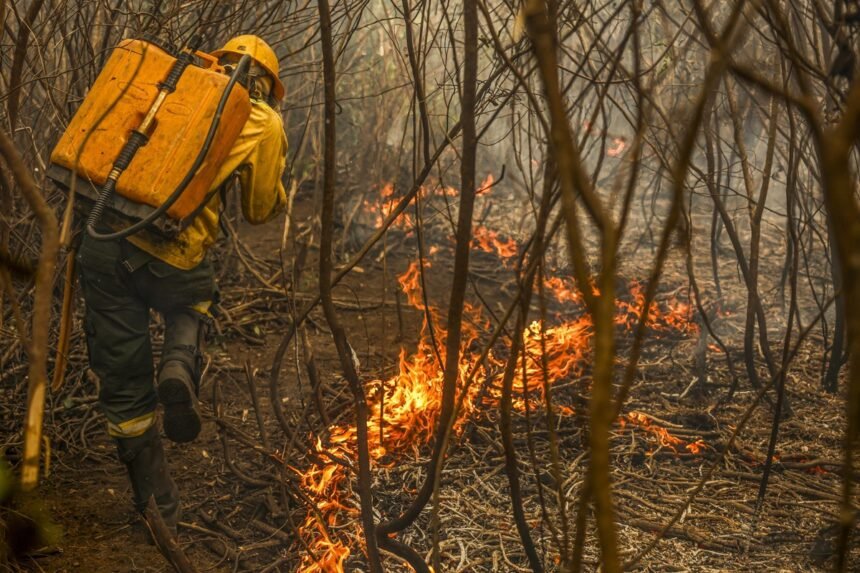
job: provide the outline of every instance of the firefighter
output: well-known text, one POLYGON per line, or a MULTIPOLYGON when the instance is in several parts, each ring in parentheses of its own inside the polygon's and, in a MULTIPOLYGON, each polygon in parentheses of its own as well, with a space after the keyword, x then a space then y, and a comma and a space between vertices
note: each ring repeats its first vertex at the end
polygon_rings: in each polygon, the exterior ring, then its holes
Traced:
MULTIPOLYGON (((119 457, 128 470, 136 510, 142 513, 152 495, 166 524, 175 533, 180 514, 179 491, 169 471, 156 422, 156 405, 163 405, 163 430, 168 439, 181 443, 193 441, 201 430, 201 416, 197 397, 202 368, 201 337, 217 294, 212 267, 205 254, 218 233, 220 200, 217 193, 176 240, 164 240, 144 231, 119 240, 96 241, 84 233, 77 260, 85 303, 85 326, 90 366, 100 380, 99 404, 108 421, 108 431, 116 443, 119 457), (164 343, 157 371, 154 367, 149 330, 151 308, 163 316, 165 327, 164 343)), ((251 114, 221 167, 212 188, 218 187, 236 172, 241 185, 241 204, 244 217, 253 224, 265 223, 285 207, 286 197, 281 178, 284 171, 287 143, 280 114, 274 108, 285 93, 279 77, 279 62, 273 50, 259 37, 247 35, 231 39, 223 48, 213 53, 224 67, 234 64, 246 53, 253 58, 246 82, 251 98, 251 114)))

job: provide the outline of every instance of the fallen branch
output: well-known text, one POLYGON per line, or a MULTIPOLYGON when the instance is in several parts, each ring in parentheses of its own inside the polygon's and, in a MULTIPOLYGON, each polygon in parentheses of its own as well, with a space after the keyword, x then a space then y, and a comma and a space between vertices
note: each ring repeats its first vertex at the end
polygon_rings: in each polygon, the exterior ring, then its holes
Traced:
POLYGON ((157 508, 154 497, 150 497, 144 514, 145 522, 159 551, 172 566, 177 573, 197 573, 197 570, 184 553, 177 542, 175 537, 169 530, 161 516, 157 508))
POLYGON ((662 535, 664 537, 672 537, 695 542, 699 548, 715 551, 738 551, 741 547, 736 543, 721 542, 712 539, 710 534, 700 529, 687 525, 676 525, 663 532, 663 524, 649 521, 642 519, 628 519, 623 522, 626 525, 645 531, 662 535))

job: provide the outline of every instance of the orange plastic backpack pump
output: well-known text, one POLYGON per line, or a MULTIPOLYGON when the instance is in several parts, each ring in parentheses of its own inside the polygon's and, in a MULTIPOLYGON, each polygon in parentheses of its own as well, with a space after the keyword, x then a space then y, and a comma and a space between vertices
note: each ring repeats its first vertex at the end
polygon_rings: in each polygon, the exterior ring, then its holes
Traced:
POLYGON ((163 89, 165 81, 176 67, 177 59, 153 43, 135 39, 123 41, 116 47, 51 155, 52 167, 48 174, 64 187, 69 188, 73 175, 79 178, 78 189, 84 197, 96 202, 107 186, 116 197, 102 205, 132 221, 144 219, 160 210, 183 227, 208 199, 217 173, 250 114, 250 102, 247 90, 236 84, 237 74, 229 78, 213 56, 195 50, 193 54, 204 61, 205 68, 190 64, 181 71, 173 91, 163 89), (132 139, 138 139, 139 147, 125 166, 120 165, 132 139))

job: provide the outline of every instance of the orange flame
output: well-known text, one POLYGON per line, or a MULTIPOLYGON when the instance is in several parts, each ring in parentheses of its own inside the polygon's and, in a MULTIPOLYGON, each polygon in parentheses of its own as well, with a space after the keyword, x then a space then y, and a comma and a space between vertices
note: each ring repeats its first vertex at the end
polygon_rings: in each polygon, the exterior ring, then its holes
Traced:
POLYGON ((580 292, 576 289, 574 285, 563 279, 558 277, 549 277, 544 282, 545 287, 553 294, 557 301, 562 303, 569 302, 580 304, 582 300, 580 292))
MULTIPOLYGON (((368 199, 364 199, 363 204, 364 211, 372 216, 374 220, 374 224, 376 228, 382 227, 385 220, 395 209, 400 201, 399 198, 394 197, 394 185, 391 183, 387 183, 380 189, 379 194, 380 201, 378 202, 368 199)), ((393 228, 403 230, 411 230, 414 226, 414 220, 411 214, 405 211, 397 217, 392 225, 393 228)))
MULTIPOLYGON (((394 183, 389 182, 382 185, 376 198, 365 198, 362 202, 362 209, 373 221, 376 228, 381 227, 386 219, 394 210, 401 198, 395 197, 394 183)), ((418 192, 422 198, 435 197, 456 197, 461 193, 458 189, 438 183, 431 183, 426 185, 422 185, 418 192)), ((392 225, 393 228, 405 231, 411 230, 415 224, 414 215, 405 211, 397 217, 392 225)), ((477 188, 476 195, 482 195, 490 192, 495 182, 494 176, 489 173, 477 188)))
POLYGON ((494 253, 505 262, 517 255, 518 245, 513 239, 502 240, 499 233, 482 226, 476 226, 473 231, 473 246, 485 252, 494 253))
POLYGON ((614 137, 613 140, 614 147, 608 148, 606 151, 607 156, 612 157, 619 157, 624 151, 627 147, 627 143, 625 137, 614 137))
POLYGON ((486 177, 478 187, 476 191, 476 195, 481 195, 490 191, 495 182, 495 178, 492 174, 488 174, 486 177))
MULTIPOLYGON (((435 306, 427 308, 421 288, 420 267, 416 260, 397 279, 411 307, 425 311, 421 337, 413 354, 401 347, 397 373, 388 379, 367 381, 366 398, 369 410, 368 441, 372 468, 392 466, 398 457, 419 454, 419 448, 430 442, 440 414, 446 332, 435 306), (428 316, 434 327, 441 363, 429 337, 428 316)), ((357 456, 357 431, 353 424, 337 424, 328 428, 328 441, 324 443, 318 439, 308 457, 317 461, 304 469, 289 468, 298 475, 305 494, 315 505, 315 511, 309 511, 299 529, 305 543, 311 549, 303 556, 299 571, 304 573, 341 572, 354 549, 362 546, 362 533, 358 523, 359 503, 352 491, 352 473, 347 465, 334 460, 355 460, 357 456)), ((581 314, 553 326, 534 321, 522 333, 525 364, 516 380, 514 406, 520 411, 533 404, 537 407, 545 400, 544 391, 560 381, 577 377, 585 373, 589 362, 593 326, 589 314, 581 314)), ((458 383, 461 392, 465 392, 464 405, 454 424, 455 434, 460 435, 468 422, 481 412, 499 404, 506 348, 493 348, 482 366, 481 378, 487 380, 483 393, 478 383, 465 388, 464 381, 480 359, 477 340, 490 326, 478 308, 465 304, 458 383)), ((665 305, 653 304, 647 316, 652 329, 692 332, 690 322, 684 322, 690 311, 671 301, 665 305)), ((686 444, 641 414, 631 413, 625 419, 654 435, 661 445, 676 451, 682 446, 692 453, 698 453, 706 445, 700 441, 686 444)), ((513 240, 502 240, 496 232, 478 227, 475 238, 481 248, 491 248, 503 261, 516 256, 519 248, 513 240)), ((618 301, 616 323, 630 328, 641 315, 644 297, 637 282, 630 286, 631 301, 618 301)), ((550 276, 544 285, 559 302, 580 305, 580 295, 569 280, 550 276)), ((393 196, 393 187, 384 186, 380 194, 389 201, 393 196)), ((557 410, 563 415, 572 415, 573 409, 561 403, 557 410)), ((432 262, 424 260, 424 270, 432 268, 432 262)), ((450 188, 439 187, 436 192, 449 193, 450 188)))
MULTIPOLYGON (((646 431, 654 436, 660 448, 667 448, 678 454, 678 447, 681 447, 689 453, 694 454, 699 454, 705 449, 709 447, 701 438, 693 442, 687 442, 673 435, 665 428, 657 424, 647 415, 637 412, 631 412, 619 420, 623 428, 628 422, 646 431)), ((657 450, 648 451, 648 455, 653 455, 657 450)))

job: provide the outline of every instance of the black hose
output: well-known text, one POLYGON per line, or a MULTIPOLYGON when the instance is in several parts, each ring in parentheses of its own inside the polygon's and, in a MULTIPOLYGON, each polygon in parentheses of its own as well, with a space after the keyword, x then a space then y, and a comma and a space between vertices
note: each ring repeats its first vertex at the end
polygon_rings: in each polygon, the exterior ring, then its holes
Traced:
MULTIPOLYGON (((148 227, 164 214, 179 198, 194 176, 207 155, 218 126, 229 96, 240 77, 247 72, 251 62, 251 57, 246 54, 240 60, 230 77, 219 102, 203 144, 194 162, 176 188, 161 205, 143 219, 119 231, 108 233, 100 233, 94 229, 102 215, 108 200, 113 194, 116 184, 114 180, 108 180, 91 212, 87 222, 87 232, 89 236, 97 240, 114 240, 127 237, 148 227)), ((115 167, 124 158, 126 150, 137 138, 138 132, 134 132, 118 158, 115 167)), ((142 143, 137 143, 135 149, 131 153, 131 158, 142 143)), ((168 80, 173 76, 172 70, 168 80)))
MULTIPOLYGON (((123 147, 119 155, 113 165, 113 169, 117 169, 123 171, 127 168, 134 156, 142 145, 147 141, 147 137, 143 134, 137 131, 133 131, 129 139, 123 147)), ((94 226, 101 218, 110 198, 113 196, 116 186, 116 178, 109 178, 103 186, 98 197, 89 214, 87 222, 88 228, 94 226)))

